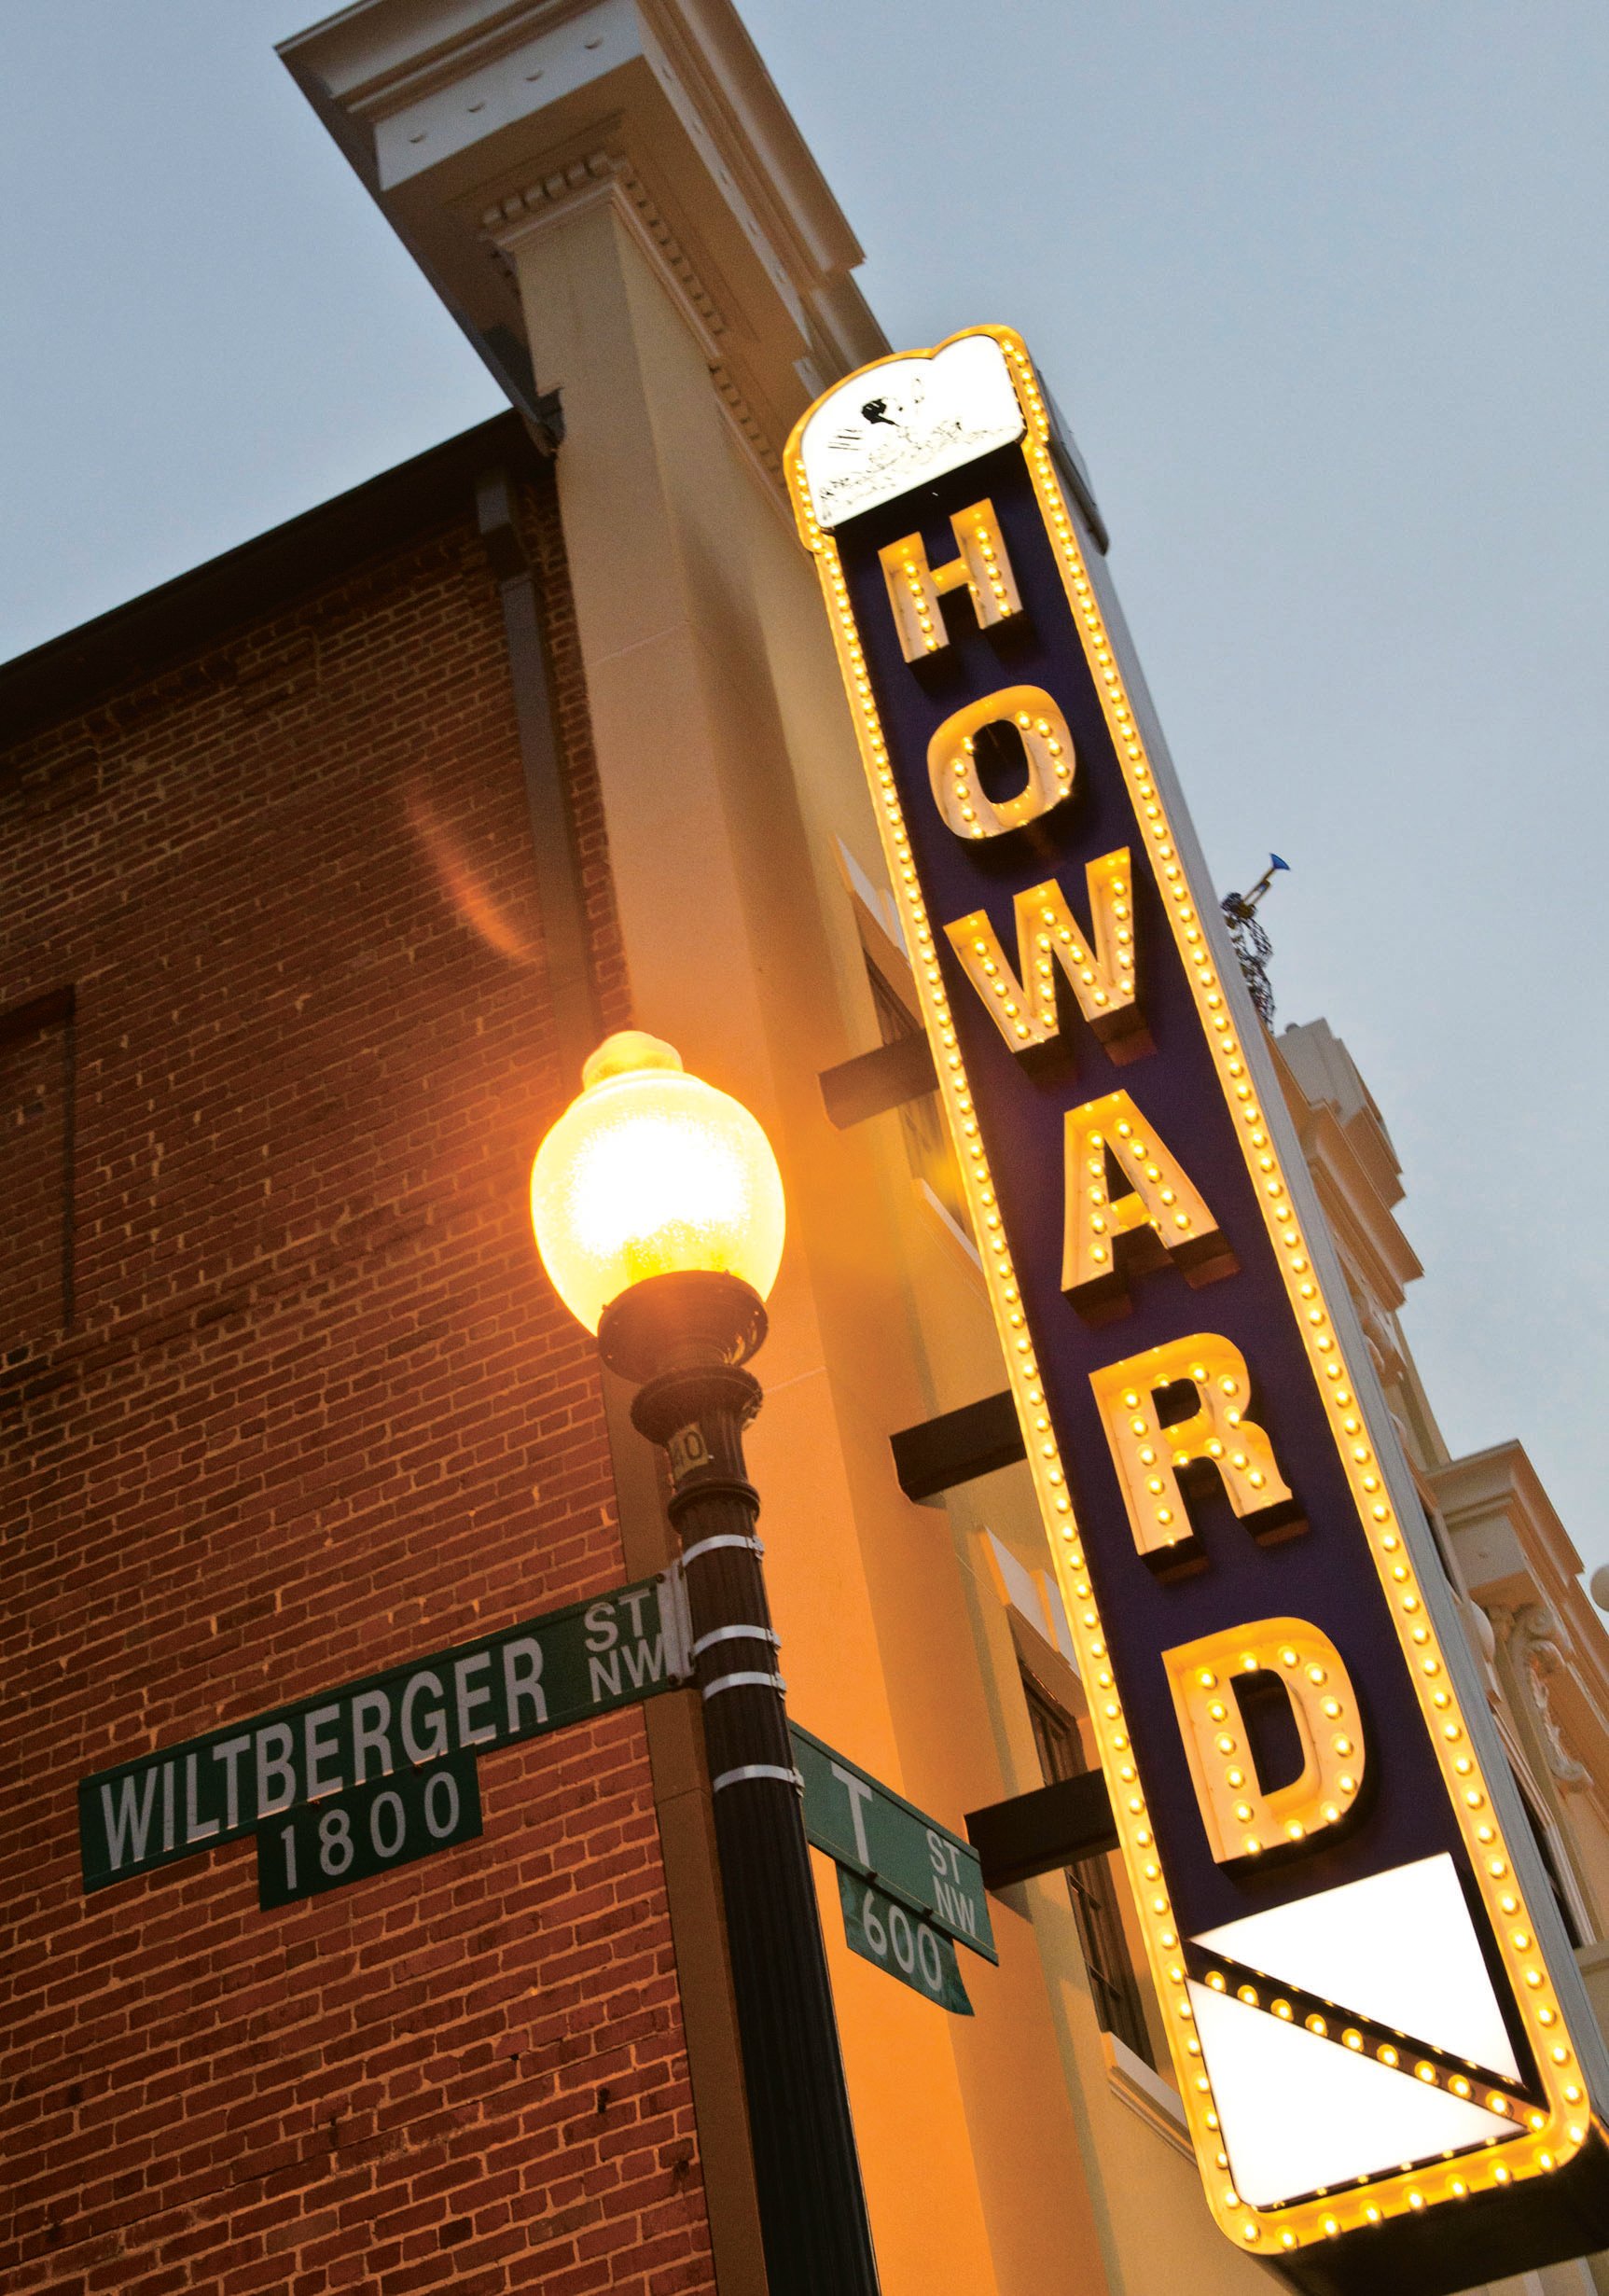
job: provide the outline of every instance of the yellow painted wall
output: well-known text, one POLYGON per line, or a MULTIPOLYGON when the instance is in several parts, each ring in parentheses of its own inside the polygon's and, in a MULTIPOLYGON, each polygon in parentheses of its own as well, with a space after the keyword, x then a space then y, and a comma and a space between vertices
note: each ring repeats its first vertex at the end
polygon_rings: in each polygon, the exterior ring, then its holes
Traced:
MULTIPOLYGON (((511 240, 543 387, 562 386, 568 432, 559 476, 636 1018, 678 1043, 690 1065, 749 1102, 773 1134, 788 1189, 791 1233, 760 1370, 769 1396, 750 1443, 791 1708, 798 1719, 956 1829, 968 1809, 1039 1782, 1013 1647, 996 1593, 977 1567, 984 1522, 1028 1562, 1043 1562, 1043 1539, 1021 1471, 992 1479, 946 1509, 912 1506, 896 1488, 889 1432, 1000 1387, 1002 1362, 977 1268, 913 1183, 895 1115, 840 1134, 825 1119, 817 1074, 879 1039, 839 842, 877 878, 874 829, 811 564, 797 546, 779 490, 742 443, 712 387, 705 350, 609 193, 511 240)), ((1210 2225, 1191 2161, 1113 2088, 1063 1884, 1057 1877, 1015 1893, 995 1911, 1000 1969, 962 1954, 974 2019, 949 2018, 846 1952, 831 1869, 820 1860, 825 1928, 881 2265, 888 2296, 1130 2293, 1251 2290, 1254 2270, 1210 2225)))

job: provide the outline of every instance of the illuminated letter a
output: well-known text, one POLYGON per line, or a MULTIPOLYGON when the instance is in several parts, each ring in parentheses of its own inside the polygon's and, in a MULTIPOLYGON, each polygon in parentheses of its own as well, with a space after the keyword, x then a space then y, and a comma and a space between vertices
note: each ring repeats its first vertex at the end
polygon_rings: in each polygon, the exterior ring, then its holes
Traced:
POLYGON ((1064 1233, 1062 1287, 1081 1315, 1094 1322, 1127 1308, 1130 1277, 1172 1260, 1194 1287, 1235 1272, 1237 1265, 1212 1212, 1190 1177, 1126 1091, 1117 1091, 1067 1111, 1064 1137, 1064 1233))

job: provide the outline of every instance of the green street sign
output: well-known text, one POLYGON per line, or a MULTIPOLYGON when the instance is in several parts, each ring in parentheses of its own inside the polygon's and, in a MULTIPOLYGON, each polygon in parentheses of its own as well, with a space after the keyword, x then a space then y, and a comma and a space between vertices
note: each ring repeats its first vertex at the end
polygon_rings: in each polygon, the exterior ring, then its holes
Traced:
POLYGON ((380 1779, 293 1811, 284 1825, 269 1820, 257 1829, 259 1907, 269 1910, 382 1872, 481 1835, 482 1824, 476 1761, 470 1753, 447 1754, 425 1769, 398 1769, 388 1781, 380 1779))
POLYGON ((954 1946, 949 1938, 841 1863, 838 1872, 846 1939, 851 1950, 950 2012, 969 2016, 975 2013, 963 1983, 954 1946))
POLYGON ((674 1688, 687 1675, 679 1594, 668 1578, 648 1579, 157 1750, 79 1781, 78 1808, 83 1883, 88 1892, 275 1825, 355 1789, 387 1787, 404 1772, 538 1736, 674 1688))
POLYGON ((992 1962, 997 1962, 978 1856, 971 1845, 795 1723, 789 1724, 796 1764, 803 1779, 805 1830, 811 1844, 954 1940, 992 1962))

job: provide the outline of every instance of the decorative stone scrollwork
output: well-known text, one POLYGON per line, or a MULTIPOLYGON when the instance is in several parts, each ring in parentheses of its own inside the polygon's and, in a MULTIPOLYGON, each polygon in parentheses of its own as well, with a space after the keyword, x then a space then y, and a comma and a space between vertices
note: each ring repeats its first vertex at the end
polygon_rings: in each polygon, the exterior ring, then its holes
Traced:
POLYGON ((1549 1773, 1562 1790, 1576 1790, 1589 1783, 1589 1774, 1572 1752, 1551 1705, 1548 1677, 1567 1667, 1567 1638, 1552 1611, 1539 1601, 1512 1611, 1499 1610, 1492 1614, 1499 1634, 1510 1650, 1517 1675, 1538 1723, 1549 1773))

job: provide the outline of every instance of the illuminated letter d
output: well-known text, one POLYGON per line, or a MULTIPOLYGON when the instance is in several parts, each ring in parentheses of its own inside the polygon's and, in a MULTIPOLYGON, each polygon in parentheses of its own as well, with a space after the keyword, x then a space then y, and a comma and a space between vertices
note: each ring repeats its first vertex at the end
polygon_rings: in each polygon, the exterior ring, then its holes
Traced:
POLYGON ((1226 1864, 1296 1845, 1341 1823, 1354 1806, 1364 1776, 1366 1758, 1357 1702, 1344 1663, 1330 1639, 1307 1621, 1287 1618, 1261 1621, 1169 1649, 1162 1654, 1214 1860, 1226 1864))

